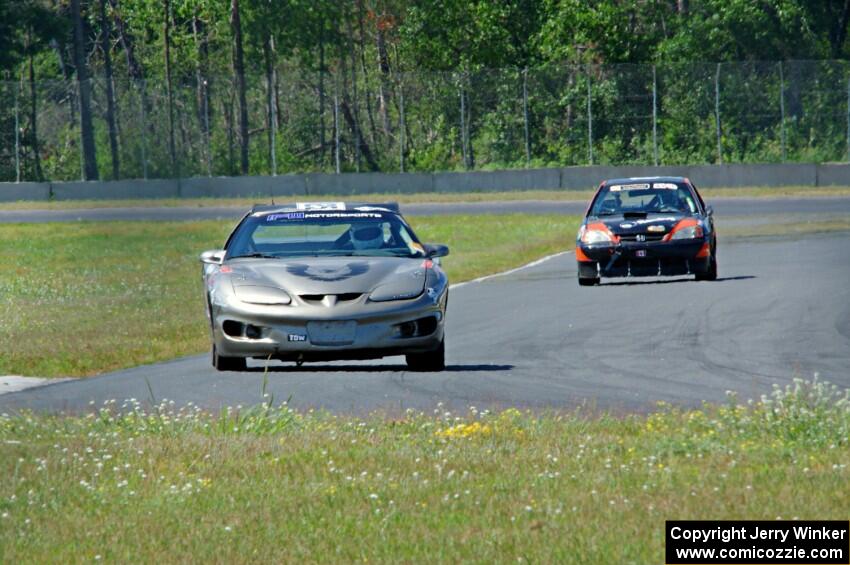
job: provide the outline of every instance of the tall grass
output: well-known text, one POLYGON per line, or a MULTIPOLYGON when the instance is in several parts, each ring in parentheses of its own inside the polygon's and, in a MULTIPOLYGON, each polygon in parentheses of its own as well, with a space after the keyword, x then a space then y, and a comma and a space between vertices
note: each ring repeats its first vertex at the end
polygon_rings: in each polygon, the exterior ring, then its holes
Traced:
POLYGON ((846 519, 850 500, 850 404, 848 394, 824 383, 798 381, 759 400, 690 410, 661 406, 654 414, 619 418, 577 412, 537 414, 510 409, 494 414, 471 407, 464 413, 451 413, 438 406, 431 413, 411 412, 391 418, 380 414, 359 418, 290 410, 286 404, 275 406, 258 391, 258 405, 249 409, 234 407, 214 416, 192 406, 176 407, 165 399, 154 405, 136 399, 108 403, 86 416, 0 415, 0 563, 119 561, 158 562, 479 562, 662 563, 665 519, 846 519))

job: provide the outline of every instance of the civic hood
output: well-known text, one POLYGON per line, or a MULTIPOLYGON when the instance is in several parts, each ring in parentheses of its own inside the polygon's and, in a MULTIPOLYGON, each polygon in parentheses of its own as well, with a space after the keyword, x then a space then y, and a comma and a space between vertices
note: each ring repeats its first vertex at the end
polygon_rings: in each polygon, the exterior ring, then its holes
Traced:
POLYGON ((230 278, 234 286, 268 286, 282 289, 292 294, 324 294, 369 293, 379 286, 390 285, 401 294, 423 292, 426 279, 426 270, 423 259, 414 259, 391 257, 311 257, 286 259, 260 259, 230 263, 232 270, 230 278))
POLYGON ((662 235, 670 232, 676 224, 686 217, 690 217, 680 213, 659 213, 655 214, 649 214, 645 217, 625 217, 622 214, 592 218, 588 218, 587 223, 594 223, 601 222, 605 224, 611 232, 617 235, 655 233, 662 235))

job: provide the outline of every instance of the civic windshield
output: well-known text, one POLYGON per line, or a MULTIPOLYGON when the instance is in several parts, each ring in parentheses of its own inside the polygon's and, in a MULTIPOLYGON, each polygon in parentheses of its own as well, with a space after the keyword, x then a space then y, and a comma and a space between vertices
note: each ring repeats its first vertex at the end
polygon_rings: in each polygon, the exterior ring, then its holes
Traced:
POLYGON ((688 184, 683 183, 669 182, 637 182, 626 184, 611 184, 602 188, 595 199, 589 215, 598 216, 615 215, 629 213, 676 213, 693 214, 697 212, 698 208, 688 184))
POLYGON ((227 259, 242 257, 264 257, 268 258, 310 256, 380 256, 425 257, 425 251, 408 226, 395 214, 377 211, 360 211, 351 211, 258 213, 247 217, 236 231, 227 250, 227 259))

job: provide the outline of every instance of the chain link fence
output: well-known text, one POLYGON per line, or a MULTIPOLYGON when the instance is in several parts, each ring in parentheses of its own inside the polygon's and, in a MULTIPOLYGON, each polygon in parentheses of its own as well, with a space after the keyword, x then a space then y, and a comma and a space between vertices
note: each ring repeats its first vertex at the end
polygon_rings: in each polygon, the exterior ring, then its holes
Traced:
MULTIPOLYGON (((350 73, 325 74, 280 68, 270 75, 247 76, 249 175, 307 172, 475 170, 596 164, 669 165, 727 163, 830 162, 850 161, 850 61, 788 61, 708 64, 556 65, 525 69, 497 69, 472 72, 350 73)), ((164 80, 114 80, 116 150, 113 157, 108 120, 107 85, 104 78, 91 79, 92 107, 97 164, 101 179, 239 175, 242 171, 239 100, 234 78, 225 76, 174 82, 170 96, 164 80)), ((0 82, 0 181, 81 180, 85 162, 81 149, 79 85, 76 81, 0 82)))

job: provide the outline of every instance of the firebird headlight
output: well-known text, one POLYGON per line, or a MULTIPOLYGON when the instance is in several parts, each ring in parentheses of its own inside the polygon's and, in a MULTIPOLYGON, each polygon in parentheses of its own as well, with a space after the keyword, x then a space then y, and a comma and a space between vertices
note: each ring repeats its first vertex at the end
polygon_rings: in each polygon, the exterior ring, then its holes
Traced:
POLYGON ((404 285, 392 284, 384 284, 376 288, 370 293, 369 300, 374 302, 378 302, 398 300, 407 300, 415 298, 422 294, 423 290, 421 287, 415 288, 409 287, 404 289, 404 285))
POLYGON ((289 305, 291 302, 291 297, 284 291, 278 288, 269 286, 245 285, 234 285, 234 291, 237 298, 241 301, 246 303, 262 305, 289 305))
POLYGON ((703 227, 699 225, 692 225, 678 229, 673 233, 670 239, 672 240, 697 239, 704 237, 703 227))

